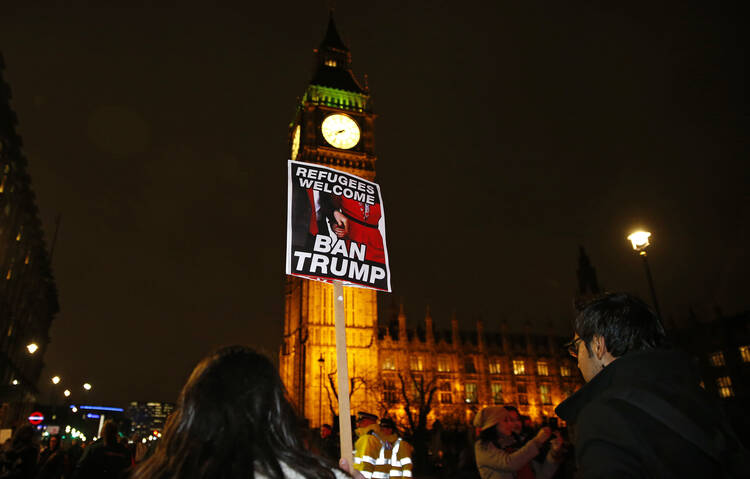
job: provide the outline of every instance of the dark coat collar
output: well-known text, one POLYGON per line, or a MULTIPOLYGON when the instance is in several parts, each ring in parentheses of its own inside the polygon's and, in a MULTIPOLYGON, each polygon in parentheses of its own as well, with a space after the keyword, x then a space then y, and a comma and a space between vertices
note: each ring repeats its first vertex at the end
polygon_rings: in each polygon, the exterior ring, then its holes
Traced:
POLYGON ((669 350, 647 350, 632 352, 618 358, 607 366, 586 384, 567 399, 558 405, 555 411, 558 416, 567 422, 575 423, 579 414, 590 402, 603 395, 607 391, 621 388, 640 387, 651 389, 649 385, 669 383, 678 387, 682 386, 695 387, 699 380, 692 367, 688 356, 681 352, 669 350))

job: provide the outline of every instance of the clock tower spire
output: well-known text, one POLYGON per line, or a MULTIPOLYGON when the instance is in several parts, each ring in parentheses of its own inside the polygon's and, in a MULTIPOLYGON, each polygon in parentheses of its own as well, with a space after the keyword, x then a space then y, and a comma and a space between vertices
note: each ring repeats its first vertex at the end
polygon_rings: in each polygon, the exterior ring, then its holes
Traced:
POLYGON ((355 174, 369 180, 375 180, 374 114, 369 90, 362 87, 351 67, 351 52, 342 40, 331 12, 326 33, 318 48, 314 50, 315 58, 313 75, 299 105, 290 129, 291 159, 325 165, 355 174))

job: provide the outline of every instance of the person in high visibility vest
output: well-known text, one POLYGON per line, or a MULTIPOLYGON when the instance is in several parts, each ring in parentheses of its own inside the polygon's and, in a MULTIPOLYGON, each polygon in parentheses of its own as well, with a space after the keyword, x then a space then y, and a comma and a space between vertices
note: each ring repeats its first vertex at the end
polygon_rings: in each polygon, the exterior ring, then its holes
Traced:
POLYGON ((390 470, 391 444, 384 440, 377 421, 377 416, 366 412, 358 412, 356 433, 358 438, 355 444, 354 457, 354 469, 359 470, 365 479, 388 479, 390 470))
POLYGON ((389 418, 382 418, 379 422, 382 438, 392 445, 391 450, 389 478, 399 478, 403 477, 412 478, 413 465, 411 457, 413 452, 413 446, 400 437, 395 422, 389 418))

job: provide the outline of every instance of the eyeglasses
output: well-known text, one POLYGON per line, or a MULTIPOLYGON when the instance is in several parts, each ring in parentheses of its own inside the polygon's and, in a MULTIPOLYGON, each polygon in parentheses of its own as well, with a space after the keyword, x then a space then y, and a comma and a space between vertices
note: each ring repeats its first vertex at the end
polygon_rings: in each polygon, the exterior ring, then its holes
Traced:
POLYGON ((566 348, 568 353, 572 356, 572 357, 577 358, 578 352, 578 343, 579 341, 583 341, 583 339, 579 337, 580 338, 576 338, 569 342, 564 345, 564 348, 566 348))

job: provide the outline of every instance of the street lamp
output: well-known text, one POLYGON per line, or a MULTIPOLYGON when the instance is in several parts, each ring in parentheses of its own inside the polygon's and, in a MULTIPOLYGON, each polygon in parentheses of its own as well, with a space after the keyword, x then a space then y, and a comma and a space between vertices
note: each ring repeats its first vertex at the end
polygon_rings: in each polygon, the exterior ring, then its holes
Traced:
POLYGON ((71 395, 71 391, 69 389, 65 389, 63 393, 66 398, 70 396, 71 395))
POLYGON ((323 427, 322 426, 322 401, 323 379, 323 369, 325 361, 322 354, 322 352, 318 361, 319 365, 319 381, 320 385, 319 396, 319 428, 323 427))
POLYGON ((653 304, 660 322, 661 320, 661 315, 659 306, 650 270, 647 259, 647 254, 646 249, 650 244, 649 239, 652 233, 645 231, 635 231, 626 238, 631 241, 633 249, 642 257, 647 279, 651 294, 653 304))
POLYGON ((83 385, 83 389, 87 391, 90 391, 92 389, 92 385, 89 383, 84 383, 83 385))
POLYGON ((51 378, 51 382, 55 385, 59 384, 61 380, 62 379, 58 376, 55 376, 51 378))
POLYGON ((26 347, 28 351, 30 354, 34 354, 39 348, 37 344, 33 342, 30 342, 26 347))

